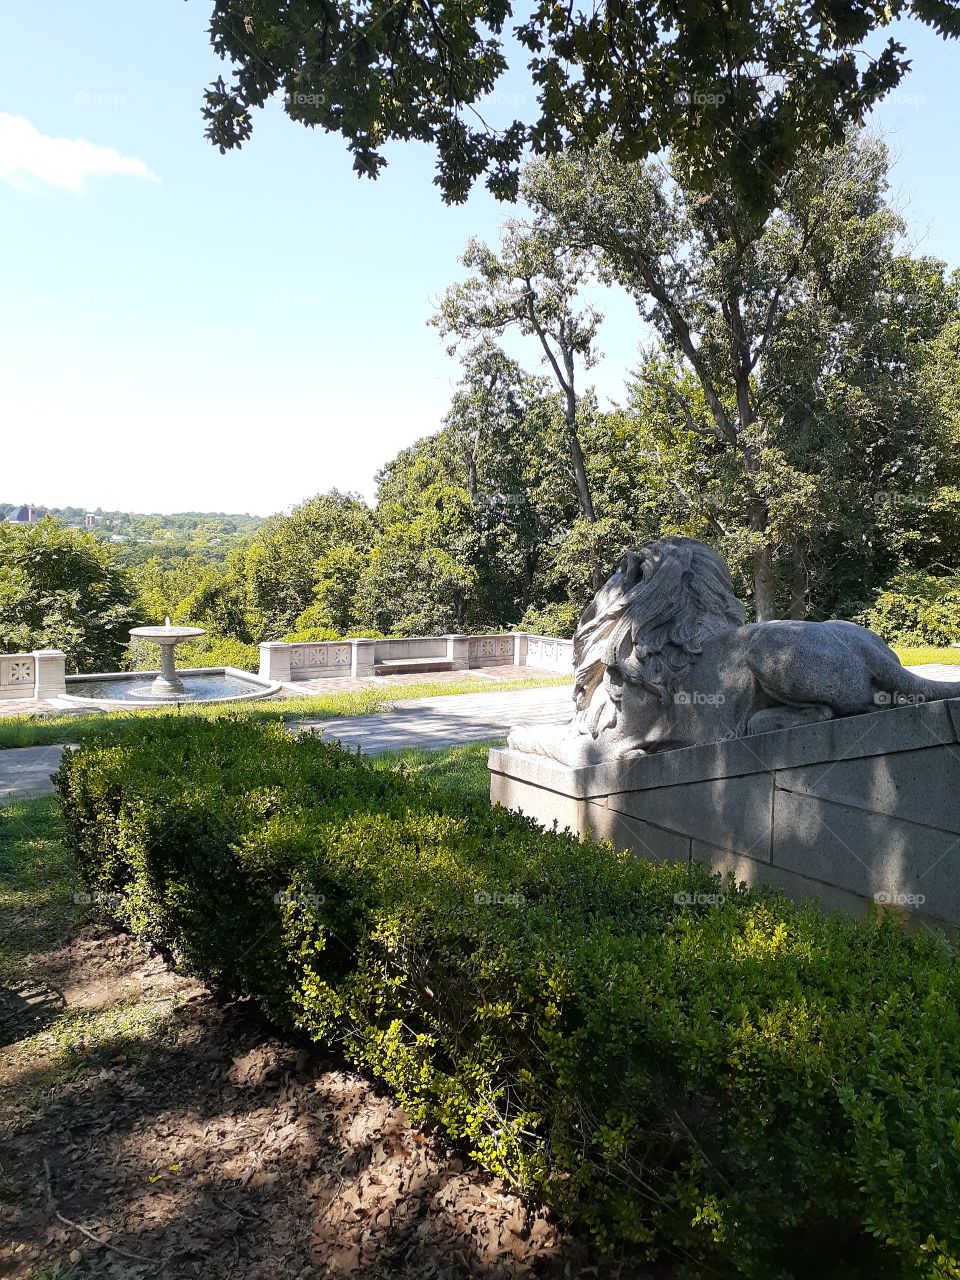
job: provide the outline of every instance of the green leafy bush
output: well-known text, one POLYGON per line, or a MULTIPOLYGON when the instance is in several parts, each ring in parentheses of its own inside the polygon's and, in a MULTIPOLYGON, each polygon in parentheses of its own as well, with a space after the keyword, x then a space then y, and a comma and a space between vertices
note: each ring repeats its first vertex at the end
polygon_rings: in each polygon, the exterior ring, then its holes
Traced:
MULTIPOLYGON (((179 668, 229 667, 252 672, 257 671, 259 666, 259 647, 255 644, 247 644, 232 637, 220 635, 211 630, 205 635, 178 645, 176 660, 179 668)), ((130 665, 142 670, 160 669, 160 647, 146 640, 137 640, 131 651, 130 665)))
POLYGON ((539 607, 531 605, 526 611, 517 627, 518 631, 539 635, 569 639, 573 636, 582 610, 569 601, 544 604, 539 607))
POLYGON ((912 645, 948 645, 960 640, 960 577, 935 577, 918 571, 899 574, 877 595, 872 606, 857 617, 856 621, 876 631, 889 643, 912 645))
POLYGON ((391 772, 331 745, 241 720, 180 718, 125 727, 113 742, 67 753, 57 779, 71 842, 90 891, 106 894, 121 921, 203 978, 254 999, 282 1025, 299 1027, 386 1082, 416 1121, 436 1123, 512 1185, 578 1222, 609 1250, 680 1258, 694 1275, 954 1277, 960 1273, 960 965, 948 944, 930 934, 910 938, 892 921, 861 924, 720 883, 703 869, 639 862, 603 843, 558 834, 400 765, 391 772))
POLYGON ((33 525, 20 528, 0 521, 0 652, 28 651, 44 648, 59 648, 65 652, 69 672, 111 671, 118 667, 127 646, 130 628, 141 621, 129 575, 119 566, 115 550, 80 530, 63 528, 48 516, 33 525))

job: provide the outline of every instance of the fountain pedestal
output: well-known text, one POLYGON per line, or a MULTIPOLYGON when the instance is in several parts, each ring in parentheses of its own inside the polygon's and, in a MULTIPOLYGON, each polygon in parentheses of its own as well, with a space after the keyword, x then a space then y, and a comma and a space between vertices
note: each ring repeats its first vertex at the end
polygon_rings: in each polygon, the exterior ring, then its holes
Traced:
POLYGON ((151 697, 166 698, 174 700, 185 695, 185 686, 177 674, 174 655, 177 644, 185 640, 207 634, 203 628, 170 625, 169 619, 164 627, 152 626, 135 628, 130 631, 131 638, 142 638, 159 645, 161 652, 161 669, 151 687, 151 697))

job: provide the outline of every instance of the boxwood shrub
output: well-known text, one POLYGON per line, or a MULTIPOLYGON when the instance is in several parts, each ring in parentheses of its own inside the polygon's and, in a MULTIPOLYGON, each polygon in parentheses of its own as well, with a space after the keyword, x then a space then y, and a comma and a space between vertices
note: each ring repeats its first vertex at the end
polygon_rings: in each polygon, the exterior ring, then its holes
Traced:
POLYGON ((378 767, 335 746, 248 721, 181 718, 138 722, 112 741, 66 754, 57 781, 71 842, 87 885, 129 927, 188 969, 231 993, 252 997, 278 1023, 333 1046, 388 1085, 417 1122, 436 1124, 516 1189, 550 1205, 614 1253, 669 1259, 693 1276, 960 1276, 960 969, 951 946, 931 934, 909 937, 891 920, 860 924, 717 881, 702 869, 633 860, 606 844, 544 831, 522 817, 378 767))

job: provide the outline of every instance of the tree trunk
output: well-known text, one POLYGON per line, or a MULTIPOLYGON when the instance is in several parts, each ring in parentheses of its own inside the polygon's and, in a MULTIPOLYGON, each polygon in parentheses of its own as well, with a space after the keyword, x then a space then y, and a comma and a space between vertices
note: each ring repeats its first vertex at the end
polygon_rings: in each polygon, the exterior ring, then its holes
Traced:
POLYGON ((595 523, 596 518, 586 470, 585 461, 576 430, 575 422, 571 422, 568 415, 568 435, 571 458, 581 511, 584 517, 591 523, 595 523))
POLYGON ((805 620, 809 610, 809 580, 806 564, 801 546, 798 542, 794 544, 792 555, 792 571, 791 594, 789 617, 795 620, 805 620))
POLYGON ((757 622, 765 622, 778 618, 774 575, 771 551, 769 547, 765 546, 754 553, 753 558, 754 597, 756 617, 757 622))
MULTIPOLYGON (((752 557, 754 592, 754 602, 756 621, 761 622, 773 620, 779 617, 776 604, 776 587, 772 549, 766 541, 755 550, 752 557)), ((766 504, 756 499, 751 506, 749 521, 750 531, 755 534, 765 535, 767 520, 766 504)))

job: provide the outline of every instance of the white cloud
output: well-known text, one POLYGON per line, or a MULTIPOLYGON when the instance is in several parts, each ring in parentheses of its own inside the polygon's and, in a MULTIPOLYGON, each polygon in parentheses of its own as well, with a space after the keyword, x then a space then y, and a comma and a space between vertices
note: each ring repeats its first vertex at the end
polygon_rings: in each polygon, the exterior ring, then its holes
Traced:
POLYGON ((132 176, 152 181, 160 180, 143 161, 123 155, 113 148, 95 144, 80 138, 56 138, 41 133, 27 118, 0 112, 0 180, 17 187, 29 187, 31 179, 52 186, 81 192, 86 178, 116 175, 132 176))

